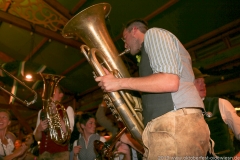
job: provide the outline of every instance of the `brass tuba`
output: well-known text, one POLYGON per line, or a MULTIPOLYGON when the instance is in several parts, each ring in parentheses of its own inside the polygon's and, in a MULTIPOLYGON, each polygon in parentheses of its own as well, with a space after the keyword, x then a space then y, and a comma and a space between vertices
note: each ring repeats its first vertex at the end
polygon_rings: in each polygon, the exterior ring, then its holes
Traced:
POLYGON ((44 83, 43 92, 42 94, 43 108, 41 112, 41 120, 48 119, 49 126, 47 130, 45 130, 45 133, 49 132, 50 136, 51 139, 56 143, 60 145, 66 145, 70 139, 71 134, 69 118, 67 113, 64 107, 60 102, 54 101, 51 99, 53 95, 55 88, 60 80, 65 77, 62 76, 50 74, 46 74, 40 73, 44 83), (53 103, 57 106, 57 114, 52 113, 52 104, 53 103), (61 123, 60 116, 61 116, 66 128, 66 132, 63 131, 61 123), (61 113, 63 115, 58 115, 61 113))
MULTIPOLYGON (((71 38, 76 37, 81 39, 86 45, 81 46, 81 50, 94 70, 94 76, 101 76, 105 75, 102 65, 103 65, 109 70, 115 73, 114 75, 119 78, 126 77, 131 77, 121 58, 107 30, 105 22, 105 18, 109 15, 111 8, 110 4, 106 3, 99 3, 88 8, 82 11, 73 17, 65 26, 63 30, 62 35, 66 38, 71 38)), ((114 115, 117 119, 122 121, 128 130, 135 139, 141 144, 143 144, 141 136, 144 128, 141 117, 136 111, 141 111, 141 106, 138 105, 134 99, 136 99, 132 95, 124 91, 120 91, 116 92, 108 92, 104 99, 114 115)))

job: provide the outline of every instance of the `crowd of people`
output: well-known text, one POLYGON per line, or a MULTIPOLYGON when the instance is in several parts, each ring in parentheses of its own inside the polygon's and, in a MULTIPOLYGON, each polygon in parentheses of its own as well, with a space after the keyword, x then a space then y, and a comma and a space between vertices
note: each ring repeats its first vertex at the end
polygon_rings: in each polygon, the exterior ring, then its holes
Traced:
MULTIPOLYGON (((204 80, 208 75, 202 73, 197 68, 193 68, 190 55, 175 35, 165 29, 159 28, 149 28, 146 22, 140 19, 136 19, 127 23, 123 31, 123 39, 125 44, 125 48, 130 49, 130 54, 135 55, 141 53, 141 60, 139 66, 139 77, 121 78, 116 78, 111 72, 104 68, 105 76, 96 77, 95 80, 104 92, 113 92, 121 90, 131 90, 140 92, 142 97, 144 131, 142 137, 143 144, 138 143, 127 131, 122 135, 114 146, 113 155, 114 159, 128 160, 149 159, 147 160, 168 159, 179 157, 192 157, 196 158, 211 157, 234 157, 239 151, 235 150, 233 141, 229 133, 229 127, 233 133, 236 139, 240 141, 240 119, 230 102, 224 99, 215 97, 207 97, 204 80)), ((59 144, 50 138, 49 125, 49 120, 41 116, 42 109, 39 112, 36 127, 33 133, 27 135, 24 140, 17 140, 13 134, 8 131, 8 127, 11 123, 10 113, 4 110, 0 110, 0 154, 4 160, 12 159, 53 160, 87 160, 104 159, 96 150, 96 141, 101 147, 106 147, 106 139, 95 131, 98 124, 110 132, 113 138, 122 128, 119 122, 114 122, 106 116, 107 105, 104 101, 99 105, 96 115, 89 113, 84 113, 76 116, 71 106, 64 106, 70 121, 70 125, 71 137, 70 142, 64 145, 59 144), (39 141, 40 145, 36 142, 39 141)), ((60 87, 56 87, 52 99, 61 102, 64 96, 64 92, 60 87)), ((60 112, 61 130, 64 134, 68 131, 62 119, 62 115, 60 112)), ((53 113, 57 114, 59 105, 52 104, 53 113)))
POLYGON ((38 155, 38 144, 34 137, 32 133, 29 134, 21 140, 16 138, 16 137, 13 133, 8 131, 8 127, 11 123, 11 114, 6 110, 2 110, 1 108, 0 113, 0 134, 1 142, 0 140, 1 145, 0 154, 0 159, 7 160, 17 159, 22 160, 33 160, 37 159, 38 155))

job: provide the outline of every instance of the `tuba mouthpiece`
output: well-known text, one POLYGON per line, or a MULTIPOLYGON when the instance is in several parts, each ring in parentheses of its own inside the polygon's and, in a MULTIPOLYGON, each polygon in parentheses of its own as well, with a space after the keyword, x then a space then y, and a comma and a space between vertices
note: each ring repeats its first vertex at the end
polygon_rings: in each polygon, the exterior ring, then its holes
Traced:
POLYGON ((130 48, 125 49, 122 53, 121 53, 117 56, 121 56, 125 54, 130 52, 130 48))

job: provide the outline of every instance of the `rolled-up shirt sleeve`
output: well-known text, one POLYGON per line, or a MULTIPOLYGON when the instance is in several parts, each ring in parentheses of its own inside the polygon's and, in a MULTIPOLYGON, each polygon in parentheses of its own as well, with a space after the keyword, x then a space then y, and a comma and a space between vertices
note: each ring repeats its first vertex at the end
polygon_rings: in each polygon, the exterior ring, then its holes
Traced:
POLYGON ((229 101, 225 99, 219 98, 219 107, 221 115, 223 120, 229 127, 233 132, 235 136, 239 141, 240 139, 240 118, 237 114, 235 109, 229 101))
POLYGON ((144 38, 144 46, 147 53, 149 57, 150 65, 153 71, 153 73, 159 73, 159 72, 175 74, 179 76, 180 76, 182 69, 181 56, 179 50, 179 42, 177 38, 171 33, 166 30, 157 28, 152 28, 147 31, 144 38))

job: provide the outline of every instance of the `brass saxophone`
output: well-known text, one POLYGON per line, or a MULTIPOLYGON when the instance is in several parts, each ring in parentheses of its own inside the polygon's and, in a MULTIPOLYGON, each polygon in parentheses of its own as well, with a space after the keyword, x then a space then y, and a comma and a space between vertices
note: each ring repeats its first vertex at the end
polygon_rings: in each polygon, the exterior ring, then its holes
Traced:
MULTIPOLYGON (((108 70, 112 71, 117 78, 130 77, 130 75, 121 58, 118 53, 117 49, 112 41, 107 29, 104 19, 109 15, 111 8, 110 4, 106 3, 99 3, 88 8, 82 11, 73 17, 65 26, 63 30, 62 35, 66 38, 71 38, 76 37, 81 39, 86 45, 81 45, 81 51, 85 56, 89 63, 92 67, 94 71, 94 76, 101 76, 105 75, 105 73, 102 66, 106 67, 108 70)), ((123 122, 123 123, 134 138, 142 145, 142 134, 144 126, 142 122, 141 113, 141 103, 136 103, 136 98, 127 92, 123 91, 116 92, 109 92, 103 97, 116 119, 123 122)), ((122 55, 123 53, 119 54, 122 55)))
POLYGON ((53 95, 55 88, 60 80, 64 77, 62 76, 50 74, 46 74, 40 73, 40 74, 43 79, 44 84, 42 96, 43 106, 40 117, 41 115, 41 120, 48 119, 49 126, 45 131, 45 133, 49 132, 50 133, 50 137, 56 144, 63 145, 63 146, 67 144, 70 139, 71 134, 70 123, 67 112, 66 111, 64 107, 61 103, 56 101, 54 102, 51 98, 53 95), (54 104, 57 106, 61 106, 57 108, 57 114, 53 114, 51 107, 52 107, 51 103, 56 103, 54 104), (66 132, 63 131, 59 113, 62 112, 62 119, 64 122, 66 128, 66 132))

